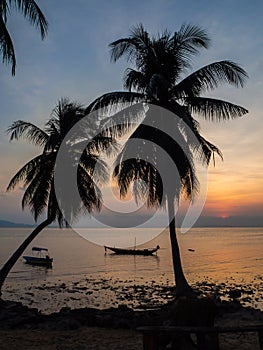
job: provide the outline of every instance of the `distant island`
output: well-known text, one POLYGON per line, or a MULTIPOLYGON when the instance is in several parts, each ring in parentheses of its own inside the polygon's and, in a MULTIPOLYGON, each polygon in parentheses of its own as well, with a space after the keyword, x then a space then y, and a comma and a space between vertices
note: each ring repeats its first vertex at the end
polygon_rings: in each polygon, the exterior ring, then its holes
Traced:
POLYGON ((4 220, 0 220, 0 227, 33 227, 36 225, 25 224, 21 223, 17 223, 4 220))
POLYGON ((263 227, 263 216, 253 216, 245 215, 243 216, 230 216, 226 217, 204 216, 200 216, 196 222, 194 226, 195 227, 263 227))
MULTIPOLYGON (((200 216, 194 224, 193 227, 263 227, 263 216, 230 216, 225 218, 213 216, 200 216)), ((123 220, 120 215, 111 214, 109 218, 109 215, 106 222, 113 227, 127 227, 127 224, 130 225, 134 224, 133 217, 129 223, 124 215, 123 220)), ((38 224, 29 224, 12 222, 7 220, 0 219, 0 227, 18 227, 23 228, 30 227, 36 227, 38 224)), ((104 227, 104 225, 100 226, 100 219, 95 224, 91 219, 89 222, 79 223, 73 226, 79 228, 93 228, 104 227)), ((166 222, 163 217, 158 217, 156 221, 151 226, 147 226, 147 219, 145 225, 141 226, 146 228, 153 227, 166 227, 166 222)), ((178 227, 181 227, 184 217, 180 216, 177 219, 178 227)), ((58 228, 58 226, 55 222, 48 227, 58 228)), ((103 214, 100 214, 101 216, 97 216, 97 220, 101 217, 103 218, 103 214)), ((146 215, 146 219, 148 218, 146 215)))

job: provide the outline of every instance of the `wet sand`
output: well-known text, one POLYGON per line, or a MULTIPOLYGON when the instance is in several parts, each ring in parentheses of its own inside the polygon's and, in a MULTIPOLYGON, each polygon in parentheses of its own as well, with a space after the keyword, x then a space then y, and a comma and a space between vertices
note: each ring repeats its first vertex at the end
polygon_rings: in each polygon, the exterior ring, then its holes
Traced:
MULTIPOLYGON (((7 282, 4 286, 3 295, 3 299, 22 302, 25 305, 36 308, 46 314, 57 312, 64 307, 76 308, 87 307, 94 307, 100 309, 123 306, 124 305, 133 309, 142 309, 157 308, 170 302, 175 297, 175 289, 164 276, 162 280, 158 283, 154 280, 150 281, 114 278, 110 276, 104 275, 96 278, 86 276, 80 279, 50 281, 37 283, 33 282, 19 282, 11 284, 7 282)), ((214 281, 210 278, 206 277, 192 284, 193 288, 205 295, 212 295, 226 301, 230 301, 237 298, 242 306, 250 306, 254 308, 259 308, 263 311, 263 276, 255 276, 252 282, 241 283, 231 279, 221 282, 214 281)))

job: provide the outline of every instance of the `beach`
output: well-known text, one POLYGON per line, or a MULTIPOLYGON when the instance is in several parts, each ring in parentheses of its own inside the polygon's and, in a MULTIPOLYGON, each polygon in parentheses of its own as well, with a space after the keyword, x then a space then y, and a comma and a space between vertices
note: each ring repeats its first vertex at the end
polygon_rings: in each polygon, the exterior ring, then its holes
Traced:
POLYGON ((84 350, 106 350, 110 349, 119 350, 127 349, 134 350, 142 350, 142 336, 137 332, 129 330, 117 329, 119 330, 97 328, 93 327, 79 330, 80 331, 42 331, 44 330, 31 331, 25 330, 0 332, 0 337, 2 341, 0 348, 2 350, 19 349, 44 350, 48 349, 53 350, 69 350, 73 349, 84 350))
MULTIPOLYGON (((136 350, 142 350, 143 348, 142 337, 140 333, 134 331, 118 329, 118 330, 95 328, 86 328, 79 331, 59 331, 18 331, 0 332, 1 339, 4 340, 4 344, 0 345, 0 349, 4 350, 15 349, 19 349, 44 350, 48 349, 53 350, 108 350, 109 348, 113 350, 121 350, 125 349, 136 350)), ((224 337, 220 342, 220 350, 234 350, 238 349, 243 350, 255 350, 259 349, 258 340, 255 334, 251 335, 241 335, 224 337)))
MULTIPOLYGON (((110 280, 111 286, 116 286, 109 288, 108 281, 104 280, 88 281, 93 283, 93 289, 104 294, 103 300, 105 300, 104 291, 110 291, 117 301, 116 305, 105 309, 98 303, 98 307, 89 307, 77 308, 74 302, 74 294, 82 293, 86 290, 83 286, 83 281, 75 282, 68 285, 49 285, 50 290, 57 291, 57 299, 59 299, 60 292, 65 294, 61 300, 66 300, 65 295, 71 295, 72 307, 64 306, 58 312, 50 313, 43 313, 36 308, 25 306, 24 300, 18 303, 14 301, 5 301, 0 314, 0 349, 4 350, 15 349, 78 349, 87 350, 94 349, 103 350, 109 348, 115 350, 127 349, 142 350, 142 334, 136 330, 139 326, 164 324, 167 318, 167 311, 175 298, 174 287, 166 287, 152 283, 148 285, 134 285, 132 290, 126 285, 127 281, 120 281, 118 286, 115 281, 110 280), (134 305, 139 302, 139 307, 130 307, 127 305, 134 305), (120 289, 120 282, 124 287, 120 289)), ((259 309, 242 305, 251 303, 252 299, 248 299, 248 293, 253 296, 258 295, 262 300, 262 283, 260 290, 250 285, 235 285, 217 284, 208 279, 195 285, 200 298, 213 298, 216 302, 219 312, 215 319, 215 326, 235 326, 263 324, 263 312, 259 309)), ((256 350, 260 348, 257 333, 239 334, 227 334, 220 335, 220 350, 256 350)), ((52 301, 52 297, 43 301, 47 304, 52 301)), ((260 283, 260 279, 256 282, 260 283)))
MULTIPOLYGON (((76 331, 31 331, 25 330, 0 332, 2 343, 0 347, 1 350, 19 349, 42 350, 69 350, 73 349, 76 350, 127 350, 142 350, 143 348, 142 337, 140 333, 135 331, 119 329, 106 329, 91 327, 93 328, 87 328, 76 331)), ((258 340, 256 334, 243 335, 239 334, 234 336, 222 336, 220 340, 220 350, 258 350, 259 348, 258 340)))
MULTIPOLYGON (((0 346, 1 350, 18 349, 88 349, 86 350, 95 349, 102 350, 110 348, 115 350, 128 349, 132 349, 137 350, 142 349, 142 334, 136 330, 137 328, 144 325, 161 325, 166 320, 170 306, 154 310, 148 310, 137 312, 126 307, 102 310, 85 308, 83 309, 63 309, 58 313, 47 315, 43 315, 36 310, 26 307, 19 303, 4 301, 0 307, 0 337, 1 341, 0 346)), ((215 319, 215 326, 231 326, 254 325, 263 324, 263 312, 249 307, 245 308, 237 300, 232 302, 217 302, 217 306, 218 314, 215 319)), ((255 350, 259 349, 259 343, 257 333, 237 333, 220 335, 219 341, 221 350, 232 350, 236 349, 247 350, 255 350)))

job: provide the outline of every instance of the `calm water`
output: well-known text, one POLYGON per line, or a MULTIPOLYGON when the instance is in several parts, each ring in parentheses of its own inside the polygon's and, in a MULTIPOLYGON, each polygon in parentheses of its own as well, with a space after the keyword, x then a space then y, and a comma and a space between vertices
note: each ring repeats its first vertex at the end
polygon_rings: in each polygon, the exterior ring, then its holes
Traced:
MULTIPOLYGON (((171 262, 170 245, 168 231, 166 230, 152 240, 144 244, 144 247, 154 247, 158 244, 161 248, 158 252, 158 256, 147 257, 139 256, 119 256, 104 253, 104 247, 91 243, 70 229, 45 229, 24 254, 30 254, 32 245, 48 247, 54 260, 53 268, 47 270, 41 267, 34 267, 24 264, 22 257, 17 263, 8 277, 6 285, 6 297, 10 296, 14 290, 14 299, 22 293, 23 286, 32 286, 29 288, 43 284, 69 283, 87 278, 95 280, 101 278, 120 280, 128 280, 132 283, 147 283, 153 280, 157 283, 173 284, 173 272, 171 262)), ((223 282, 231 280, 237 283, 250 284, 262 275, 263 267, 263 228, 195 228, 184 234, 178 234, 185 274, 191 284, 206 278, 219 282, 223 282)), ((13 229, 9 228, 0 228, 0 261, 1 265, 30 232, 30 228, 13 229)), ((154 237, 154 229, 132 229, 135 236, 139 242, 141 236, 154 237)), ((102 244, 108 240, 110 230, 89 229, 91 234, 97 234, 102 244)), ((112 236, 116 239, 124 242, 124 233, 117 233, 112 231, 112 236)))

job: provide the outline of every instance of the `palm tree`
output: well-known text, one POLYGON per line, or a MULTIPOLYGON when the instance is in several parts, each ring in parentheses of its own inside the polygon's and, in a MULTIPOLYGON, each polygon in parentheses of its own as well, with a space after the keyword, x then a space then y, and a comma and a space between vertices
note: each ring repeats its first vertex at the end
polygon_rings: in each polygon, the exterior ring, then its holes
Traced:
MULTIPOLYGON (((207 120, 216 121, 225 120, 242 116, 248 112, 245 108, 219 99, 203 97, 203 93, 216 88, 221 84, 227 83, 236 87, 243 87, 247 74, 238 64, 228 60, 214 62, 188 74, 192 67, 192 59, 201 49, 209 47, 210 40, 206 32, 201 28, 195 25, 182 25, 178 32, 172 33, 167 30, 156 36, 151 37, 140 23, 132 29, 130 36, 110 43, 112 61, 115 62, 124 56, 135 67, 126 69, 124 76, 124 87, 127 91, 117 91, 106 94, 97 99, 91 106, 91 110, 101 107, 114 106, 119 107, 121 103, 132 104, 140 102, 148 106, 148 110, 145 114, 145 118, 131 136, 118 159, 119 164, 116 168, 114 174, 117 178, 121 196, 125 196, 132 181, 140 178, 148 184, 148 193, 143 186, 135 187, 135 198, 146 194, 148 207, 154 206, 159 207, 165 202, 168 208, 169 218, 169 227, 177 295, 193 293, 184 276, 176 234, 174 204, 176 199, 178 203, 183 192, 190 201, 198 190, 198 182, 195 175, 194 162, 194 157, 198 156, 207 166, 215 153, 222 157, 220 150, 201 135, 199 124, 193 115, 200 115, 207 120), (148 155, 142 159, 143 142, 129 143, 134 138, 152 142, 167 152, 174 162, 179 172, 176 184, 169 179, 167 190, 163 191, 163 184, 157 171, 164 166, 157 150, 150 145, 147 149, 148 155), (168 113, 154 112, 154 106, 165 109, 168 113), (164 130, 172 131, 174 136, 169 138, 164 130), (128 159, 130 154, 135 154, 132 159, 128 159), (179 117, 174 119, 173 114, 179 117)), ((109 133, 121 134, 121 128, 107 123, 109 133)), ((135 121, 139 116, 135 113, 135 121)), ((123 132, 127 129, 125 125, 123 132)))
MULTIPOLYGON (((81 105, 75 102, 71 102, 67 99, 61 99, 51 115, 43 130, 33 124, 22 121, 16 121, 9 127, 8 132, 11 133, 10 140, 23 138, 37 146, 42 148, 42 152, 24 165, 14 176, 7 187, 7 191, 13 190, 20 182, 24 182, 25 190, 22 200, 22 208, 29 207, 36 222, 40 216, 46 212, 46 219, 38 225, 13 254, 0 270, 0 293, 3 284, 9 272, 24 251, 38 234, 52 222, 57 221, 60 227, 68 226, 70 223, 68 218, 76 218, 80 212, 85 212, 90 213, 101 208, 101 193, 98 187, 94 182, 95 175, 94 170, 96 166, 96 174, 101 182, 107 181, 108 175, 107 166, 105 162, 98 157, 100 153, 114 143, 114 139, 98 134, 85 147, 77 165, 78 189, 83 205, 74 203, 74 207, 70 202, 67 208, 71 210, 71 216, 67 215, 66 218, 60 207, 59 199, 55 190, 54 172, 59 148, 70 129, 85 117, 85 108, 81 105)), ((94 127, 94 121, 91 120, 90 126, 94 127)), ((81 137, 82 141, 85 134, 83 130, 81 137)))
POLYGON ((16 60, 15 51, 12 40, 7 28, 7 23, 8 17, 13 9, 17 10, 22 13, 25 18, 33 25, 40 29, 41 38, 44 39, 47 33, 48 27, 48 23, 43 13, 34 0, 0 0, 0 49, 2 52, 3 59, 3 63, 11 64, 12 68, 12 75, 15 75, 16 67, 16 60))

